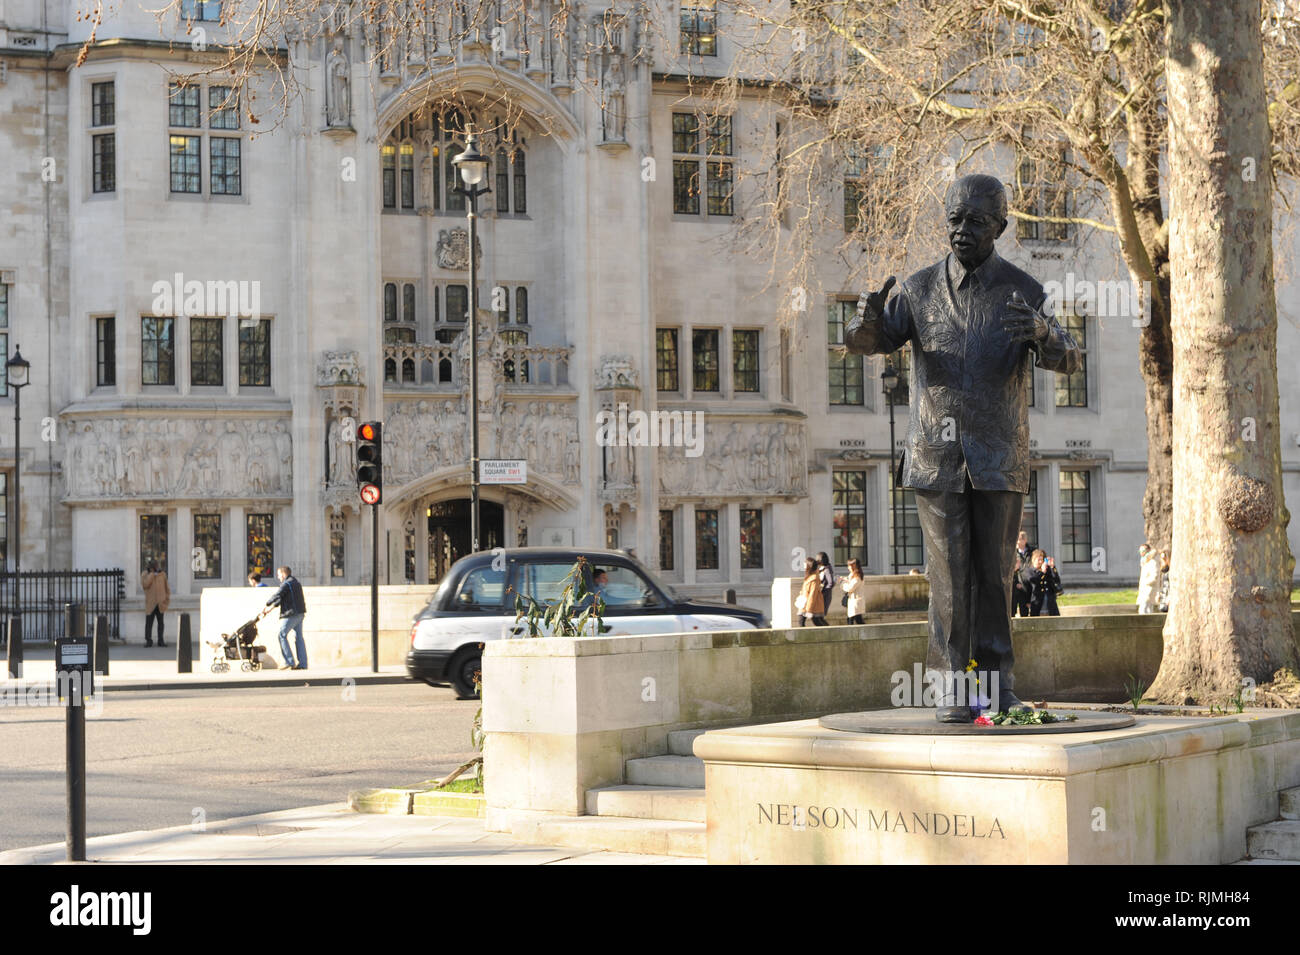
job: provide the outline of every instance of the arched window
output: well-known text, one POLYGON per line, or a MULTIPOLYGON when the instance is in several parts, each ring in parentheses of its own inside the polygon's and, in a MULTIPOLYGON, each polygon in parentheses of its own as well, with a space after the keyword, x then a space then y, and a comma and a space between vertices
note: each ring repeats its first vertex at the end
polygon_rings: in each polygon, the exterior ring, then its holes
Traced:
POLYGON ((404 323, 413 324, 416 322, 416 305, 415 286, 410 283, 403 284, 403 302, 402 319, 404 323))
POLYGON ((396 166, 396 150, 394 146, 386 145, 381 149, 382 165, 382 178, 383 208, 388 209, 395 209, 397 201, 396 166))
POLYGON ((466 209, 466 201, 464 195, 456 191, 460 183, 460 178, 452 161, 462 150, 465 125, 464 117, 458 110, 449 110, 443 117, 440 131, 440 136, 444 181, 446 185, 444 211, 464 213, 466 209))
POLYGON ((515 323, 521 325, 526 325, 528 322, 528 292, 526 287, 521 286, 516 288, 515 299, 515 323))
POLYGON ((386 323, 393 323, 397 321, 397 288, 396 283, 389 283, 384 284, 383 315, 383 321, 386 323))
POLYGON ((404 210, 414 208, 414 145, 409 142, 403 142, 400 147, 400 171, 401 205, 404 210))
POLYGON ((523 149, 516 148, 511 155, 513 170, 513 204, 515 214, 526 214, 526 161, 523 149))
POLYGON ((498 148, 495 155, 496 175, 495 191, 496 195, 496 211, 506 213, 510 211, 510 198, 509 194, 510 172, 505 148, 498 148))
POLYGON ((510 323, 510 289, 503 285, 493 289, 493 303, 499 325, 510 323))

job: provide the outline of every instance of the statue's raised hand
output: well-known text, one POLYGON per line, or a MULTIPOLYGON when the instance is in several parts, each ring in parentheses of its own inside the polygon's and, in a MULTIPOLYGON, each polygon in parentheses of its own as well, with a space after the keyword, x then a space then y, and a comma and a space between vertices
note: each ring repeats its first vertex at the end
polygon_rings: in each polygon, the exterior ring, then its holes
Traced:
POLYGON ((1007 312, 1003 320, 1003 327, 1014 341, 1027 342, 1040 342, 1047 338, 1049 331, 1048 319, 1040 311, 1027 303, 1017 289, 1007 304, 1007 312))
POLYGON ((874 322, 882 321, 884 307, 890 291, 896 283, 896 277, 890 276, 880 290, 873 293, 865 292, 860 296, 857 304, 856 315, 850 324, 850 330, 861 326, 868 319, 874 322))

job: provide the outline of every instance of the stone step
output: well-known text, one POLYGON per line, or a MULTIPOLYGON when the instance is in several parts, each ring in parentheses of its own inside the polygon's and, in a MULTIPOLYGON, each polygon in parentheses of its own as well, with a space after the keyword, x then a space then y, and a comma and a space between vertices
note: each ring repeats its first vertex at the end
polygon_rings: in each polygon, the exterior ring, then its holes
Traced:
POLYGON ((705 790, 696 788, 630 785, 621 785, 588 790, 586 794, 587 814, 601 816, 705 823, 705 790))
POLYGON ((513 834, 533 844, 658 855, 706 858, 706 828, 705 823, 651 819, 638 819, 603 816, 582 816, 542 820, 527 826, 525 832, 516 824, 513 834))
POLYGON ((1281 818, 1285 820, 1295 820, 1300 819, 1300 787, 1290 788, 1279 793, 1279 806, 1281 818))
POLYGON ((667 733, 668 741, 669 755, 694 756, 693 749, 694 740, 704 734, 707 730, 678 730, 667 733))
POLYGON ((1300 861, 1300 820, 1281 820, 1249 828, 1247 848, 1249 857, 1254 860, 1300 861))
POLYGON ((704 761, 694 756, 666 755, 628 760, 625 765, 625 776, 627 784, 683 788, 703 789, 705 785, 704 761))

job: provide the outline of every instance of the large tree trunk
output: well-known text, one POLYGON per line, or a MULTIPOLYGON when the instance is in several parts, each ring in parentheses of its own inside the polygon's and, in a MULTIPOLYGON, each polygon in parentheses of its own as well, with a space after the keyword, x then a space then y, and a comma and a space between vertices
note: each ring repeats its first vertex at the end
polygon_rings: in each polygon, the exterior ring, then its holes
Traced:
POLYGON ((1151 303, 1150 323, 1142 332, 1139 345, 1139 364, 1145 387, 1148 474, 1143 500, 1143 513, 1146 542, 1157 551, 1170 552, 1172 543, 1173 521, 1173 361, 1169 307, 1169 287, 1167 282, 1161 282, 1163 289, 1158 300, 1151 303))
POLYGON ((1282 495, 1271 212, 1270 134, 1264 94, 1258 0, 1168 0, 1167 86, 1170 130, 1171 298, 1173 358, 1173 481, 1176 488, 1170 611, 1164 631, 1164 657, 1151 696, 1169 702, 1221 700, 1241 689, 1244 680, 1267 681, 1280 666, 1296 664, 1297 648, 1290 621, 1291 556, 1286 537, 1287 514, 1282 495), (1243 159, 1254 160, 1255 176, 1243 176, 1243 159))

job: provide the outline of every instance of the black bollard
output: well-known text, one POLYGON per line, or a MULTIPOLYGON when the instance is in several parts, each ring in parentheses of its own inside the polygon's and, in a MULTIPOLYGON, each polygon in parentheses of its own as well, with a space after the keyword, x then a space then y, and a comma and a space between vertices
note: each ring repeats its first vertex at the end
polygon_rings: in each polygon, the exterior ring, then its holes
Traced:
POLYGON ((8 672, 11 679, 21 679, 23 670, 23 647, 21 615, 11 615, 8 622, 8 672))
POLYGON ((178 635, 176 643, 177 653, 177 673, 192 673, 192 652, 190 615, 186 613, 179 613, 178 635))
POLYGON ((68 861, 86 861, 86 798, 84 685, 80 675, 68 682, 69 699, 65 702, 66 714, 65 749, 66 773, 66 853, 68 861))
POLYGON ((65 603, 64 622, 64 635, 70 637, 82 637, 86 636, 84 606, 74 603, 65 603))
POLYGON ((94 629, 94 644, 95 670, 104 676, 109 676, 109 629, 108 620, 105 615, 96 615, 94 629))
POLYGON ((736 603, 736 590, 733 588, 729 588, 724 591, 724 602, 731 604, 736 603))

